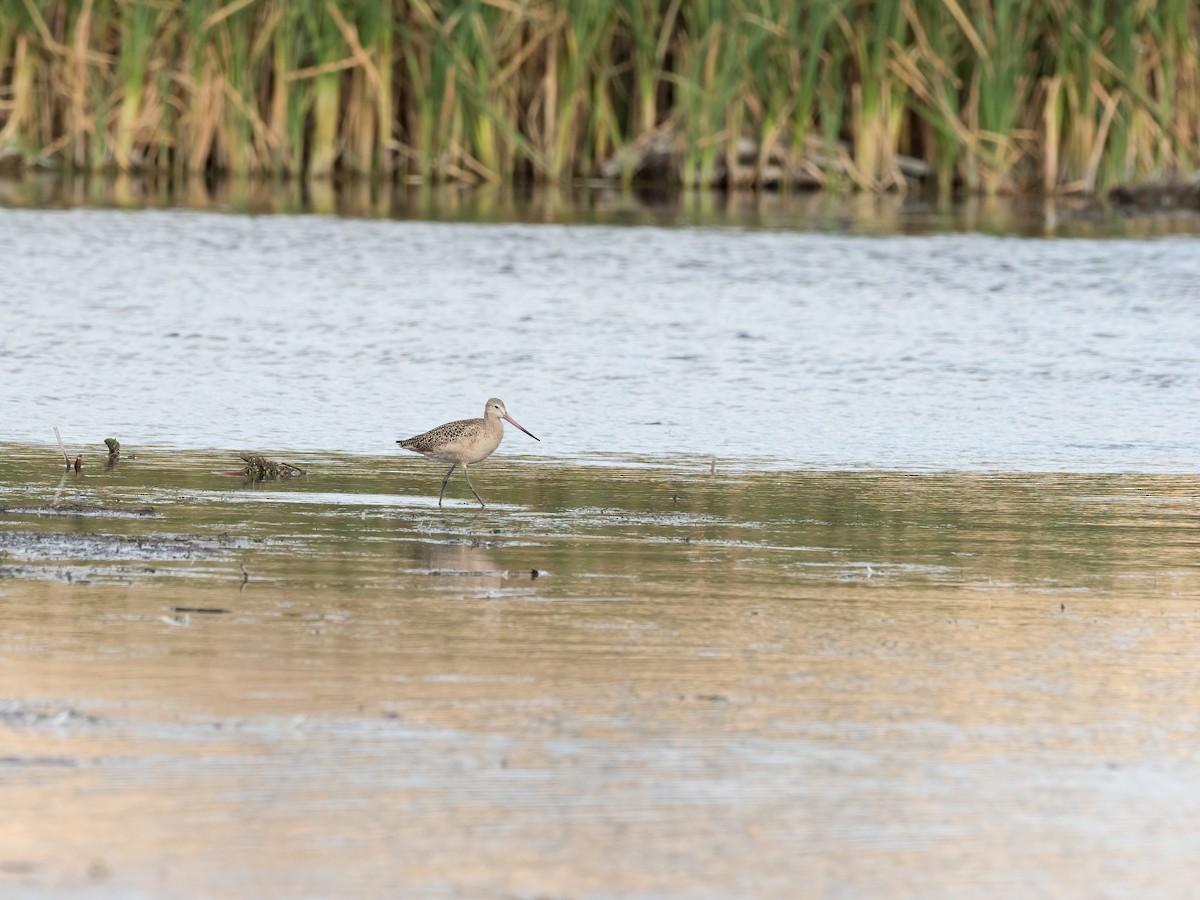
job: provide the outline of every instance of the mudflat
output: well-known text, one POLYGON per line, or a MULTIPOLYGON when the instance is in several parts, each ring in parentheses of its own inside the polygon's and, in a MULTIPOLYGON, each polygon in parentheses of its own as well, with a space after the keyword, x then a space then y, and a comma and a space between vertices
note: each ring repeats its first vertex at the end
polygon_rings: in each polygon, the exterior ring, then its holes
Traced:
POLYGON ((631 458, 595 464, 509 455, 472 472, 490 507, 480 510, 461 484, 436 508, 440 470, 418 460, 339 454, 286 455, 310 474, 278 484, 250 484, 228 474, 235 453, 147 450, 113 468, 60 473, 51 448, 6 446, 0 460, 0 891, 7 896, 515 896, 994 896, 1005 893, 1186 892, 1192 883, 1194 825, 1200 810, 1200 756, 1190 695, 1198 654, 1195 476, 788 470, 694 457, 631 458))

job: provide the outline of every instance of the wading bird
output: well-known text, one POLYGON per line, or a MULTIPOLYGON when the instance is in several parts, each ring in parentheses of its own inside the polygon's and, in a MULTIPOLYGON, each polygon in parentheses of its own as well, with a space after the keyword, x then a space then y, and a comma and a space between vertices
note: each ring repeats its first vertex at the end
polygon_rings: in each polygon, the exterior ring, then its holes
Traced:
POLYGON ((448 479, 455 469, 461 465, 469 487, 482 507, 486 505, 470 481, 468 465, 480 462, 492 454, 501 443, 504 433, 502 421, 506 421, 536 440, 540 440, 509 416, 504 403, 500 399, 491 398, 486 403, 483 417, 453 421, 411 438, 396 440, 401 448, 418 453, 430 458, 453 463, 443 479, 438 501, 441 506, 448 479))

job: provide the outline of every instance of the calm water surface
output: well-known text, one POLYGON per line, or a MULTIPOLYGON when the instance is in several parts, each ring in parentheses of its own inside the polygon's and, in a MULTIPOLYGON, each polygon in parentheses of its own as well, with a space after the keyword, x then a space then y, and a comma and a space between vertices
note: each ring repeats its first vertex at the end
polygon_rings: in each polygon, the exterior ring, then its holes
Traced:
POLYGON ((1193 889, 1200 816, 1200 731, 1191 700, 1199 669, 1200 256, 1195 237, 1047 240, 965 233, 901 235, 862 204, 833 234, 789 229, 767 216, 716 229, 619 215, 603 224, 432 222, 162 210, 0 208, 0 895, 8 897, 948 898, 1187 896, 1193 889), (456 478, 446 509, 435 506, 442 468, 395 450, 394 439, 479 411, 496 394, 541 443, 517 433, 472 477, 490 508, 477 510, 456 478), (245 486, 233 448, 263 450, 311 471, 297 482, 245 486), (62 474, 52 435, 56 424, 84 472, 62 474), (105 470, 101 440, 120 438, 127 458, 105 470))
POLYGON ((474 478, 494 507, 478 512, 456 490, 447 509, 434 505, 439 472, 417 459, 308 456, 309 477, 255 489, 228 475, 231 454, 148 453, 115 468, 60 476, 42 451, 9 445, 0 460, 0 894, 15 897, 841 897, 1182 896, 1192 889, 1200 812, 1200 731, 1191 701, 1199 660, 1196 477, 1156 475, 926 475, 739 471, 496 460, 474 478), (100 515, 151 505, 154 516, 100 515))
POLYGON ((56 423, 74 447, 115 435, 126 445, 311 449, 382 453, 397 439, 454 418, 478 415, 487 396, 504 397, 515 417, 543 439, 537 446, 515 433, 505 450, 553 456, 698 454, 800 467, 1055 471, 1194 471, 1200 458, 1200 252, 1193 236, 1147 240, 1035 240, 966 234, 866 237, 770 230, 440 223, 299 216, 233 216, 189 211, 0 210, 0 377, 0 421, 5 439, 49 443, 56 423))

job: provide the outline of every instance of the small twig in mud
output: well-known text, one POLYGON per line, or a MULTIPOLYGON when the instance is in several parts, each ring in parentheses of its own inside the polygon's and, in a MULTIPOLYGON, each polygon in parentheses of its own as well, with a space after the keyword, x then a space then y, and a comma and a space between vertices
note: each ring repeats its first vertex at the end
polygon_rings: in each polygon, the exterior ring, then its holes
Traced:
POLYGON ((711 477, 715 476, 716 470, 716 460, 717 459, 713 458, 710 463, 710 470, 709 475, 711 477))
POLYGON ((59 447, 64 459, 65 465, 67 469, 71 469, 71 462, 61 438, 60 432, 58 426, 54 426, 54 430, 59 447))
POLYGON ((244 565, 245 564, 239 564, 243 577, 241 582, 243 586, 249 581, 250 577, 248 572, 244 565))
POLYGON ((81 454, 77 454, 74 462, 73 467, 76 473, 79 473, 82 467, 82 458, 81 454))
POLYGON ((291 478, 304 476, 306 472, 302 468, 286 463, 277 462, 256 454, 246 453, 240 453, 240 457, 246 464, 243 470, 244 476, 253 481, 272 480, 282 478, 291 478))

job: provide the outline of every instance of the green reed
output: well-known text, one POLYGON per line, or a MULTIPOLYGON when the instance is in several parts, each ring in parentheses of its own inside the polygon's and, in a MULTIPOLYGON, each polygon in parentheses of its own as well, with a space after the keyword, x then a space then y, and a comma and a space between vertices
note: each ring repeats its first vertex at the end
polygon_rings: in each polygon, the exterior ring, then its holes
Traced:
POLYGON ((904 157, 923 159, 942 191, 1096 190, 1123 180, 1194 173, 1200 157, 1200 11, 1193 0, 737 0, 585 0, 567 5, 545 0, 311 0, 0 0, 0 151, 69 168, 358 176, 416 181, 567 180, 591 175, 609 158, 620 159, 623 177, 632 179, 641 147, 670 145, 674 180, 685 185, 787 183, 792 174, 866 190, 905 189, 904 157))

